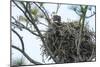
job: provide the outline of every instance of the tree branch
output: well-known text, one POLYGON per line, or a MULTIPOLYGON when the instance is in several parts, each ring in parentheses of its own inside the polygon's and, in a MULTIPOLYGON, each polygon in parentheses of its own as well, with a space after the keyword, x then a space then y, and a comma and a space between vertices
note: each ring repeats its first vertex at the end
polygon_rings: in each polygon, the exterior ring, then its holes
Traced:
MULTIPOLYGON (((35 24, 35 21, 30 12, 24 4, 22 4, 24 6, 24 8, 29 16, 30 17, 30 19, 28 18, 28 16, 26 15, 26 13, 23 14, 26 16, 26 17, 32 24, 38 33, 41 39, 41 40, 46 47, 46 48, 53 60, 55 61, 55 63, 59 63, 59 61, 57 61, 57 58, 54 57, 53 53, 51 51, 45 42, 44 39, 39 29, 38 29, 37 25, 35 24)), ((51 22, 48 20, 48 22, 51 22)), ((40 8, 40 7, 39 7, 40 8)), ((41 10, 41 9, 40 9, 41 10)))
MULTIPOLYGON (((37 34, 32 31, 28 28, 23 25, 23 24, 17 21, 14 17, 11 18, 14 18, 15 22, 17 22, 19 23, 12 23, 12 24, 17 26, 17 28, 20 24, 21 27, 19 27, 25 29, 34 35, 38 36, 39 37, 41 36, 37 34)), ((45 38, 44 36, 43 38, 45 38)))
MULTIPOLYGON (((82 15, 80 14, 79 14, 78 10, 76 8, 72 8, 72 10, 74 10, 77 15, 80 16, 82 15)), ((89 16, 85 16, 85 18, 89 18, 95 15, 97 13, 95 12, 89 16)), ((80 4, 81 9, 83 9, 83 8, 80 4)), ((82 11, 81 11, 82 13, 84 12, 82 11)))
POLYGON ((24 45, 24 43, 22 37, 13 29, 11 29, 18 37, 19 38, 22 45, 22 51, 24 51, 25 50, 24 45))
POLYGON ((24 10, 14 1, 16 0, 10 0, 21 10, 24 14, 24 10))
POLYGON ((43 13, 45 15, 46 19, 50 25, 51 24, 49 16, 46 10, 45 10, 45 8, 42 9, 38 4, 36 4, 35 2, 33 2, 43 13), (44 10, 43 9, 44 9, 44 10), (45 11, 44 10, 45 10, 45 11), (46 13, 45 12, 46 12, 46 13))
MULTIPOLYGON (((43 37, 42 36, 41 32, 40 31, 34 22, 31 22, 37 31, 40 36, 41 40, 46 47, 46 48, 53 60, 57 63, 59 63, 57 59, 58 58, 55 58, 53 54, 45 42, 43 37)), ((31 18, 32 21, 34 21, 34 19, 31 14, 28 10, 27 7, 25 8, 31 18)))
POLYGON ((43 65, 43 64, 34 60, 28 56, 28 54, 19 48, 13 45, 11 47, 21 52, 30 62, 36 65, 43 65))
POLYGON ((31 22, 32 22, 24 10, 22 10, 22 8, 13 0, 12 0, 15 5, 21 10, 27 19, 31 22))
POLYGON ((38 23, 43 25, 47 27, 49 26, 39 21, 37 21, 38 23))
POLYGON ((95 53, 94 55, 95 51, 95 48, 93 47, 92 53, 89 59, 87 60, 90 61, 94 58, 95 58, 95 53))
POLYGON ((80 20, 81 19, 79 23, 81 23, 82 22, 79 34, 79 39, 77 47, 77 54, 79 58, 79 61, 83 61, 83 60, 80 54, 80 47, 82 39, 83 27, 84 29, 85 18, 88 6, 85 6, 84 10, 81 5, 82 16, 80 16, 80 20))
POLYGON ((44 10, 47 16, 47 20, 49 18, 50 19, 47 11, 43 5, 42 7, 44 10))
POLYGON ((57 14, 60 7, 60 4, 57 4, 56 14, 57 14))
POLYGON ((86 18, 89 18, 95 15, 96 13, 95 11, 92 15, 88 16, 84 17, 86 18))
POLYGON ((31 19, 31 22, 34 27, 38 33, 42 41, 43 41, 43 37, 40 31, 35 23, 35 21, 30 12, 27 8, 27 5, 26 7, 23 3, 22 5, 24 6, 24 10, 25 8, 26 10, 29 15, 31 19))
MULTIPOLYGON (((28 10, 28 8, 24 5, 25 4, 21 2, 21 3, 26 11, 29 15, 31 19, 32 20, 30 20, 24 11, 22 11, 28 20, 32 23, 34 27, 37 31, 39 34, 41 38, 42 36, 42 35, 39 30, 35 23, 35 21, 31 14, 28 10)), ((18 8, 20 9, 18 5, 14 2, 14 0, 13 1, 18 8)))

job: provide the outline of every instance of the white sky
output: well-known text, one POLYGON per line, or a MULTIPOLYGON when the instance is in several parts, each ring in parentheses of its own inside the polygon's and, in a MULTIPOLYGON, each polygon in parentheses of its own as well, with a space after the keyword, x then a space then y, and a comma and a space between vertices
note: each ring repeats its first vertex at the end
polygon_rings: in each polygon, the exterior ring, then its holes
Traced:
MULTIPOLYGON (((19 32, 18 33, 22 34, 24 40, 25 48, 26 51, 28 55, 32 58, 37 61, 42 62, 42 56, 39 54, 41 54, 40 45, 42 44, 40 40, 35 36, 31 34, 25 30, 21 31, 21 32, 17 29, 15 29, 19 32)), ((62 17, 62 21, 67 21, 69 19, 74 20, 78 20, 79 18, 79 16, 73 11, 69 9, 69 6, 71 5, 61 5, 60 10, 59 8, 58 15, 60 15, 62 17)), ((52 15, 50 14, 56 10, 56 4, 45 4, 45 8, 47 9, 49 14, 52 15)), ((89 24, 90 29, 94 28, 92 29, 95 30, 95 16, 92 17, 86 20, 87 22, 88 20, 89 24)), ((14 7, 12 9, 12 16, 16 17, 15 18, 20 15, 22 15, 22 13, 18 8, 14 7)), ((19 39, 18 41, 18 37, 14 34, 12 34, 12 43, 18 46, 20 46, 21 45, 19 39)), ((20 55, 21 57, 21 53, 18 51, 14 49, 13 49, 12 53, 13 52, 12 58, 13 56, 13 59, 15 59, 19 57, 20 55)), ((40 30, 41 29, 45 29, 45 27, 39 25, 40 30)), ((50 61, 45 61, 48 63, 52 62, 52 60, 50 61)), ((28 61, 27 64, 29 63, 28 61)))

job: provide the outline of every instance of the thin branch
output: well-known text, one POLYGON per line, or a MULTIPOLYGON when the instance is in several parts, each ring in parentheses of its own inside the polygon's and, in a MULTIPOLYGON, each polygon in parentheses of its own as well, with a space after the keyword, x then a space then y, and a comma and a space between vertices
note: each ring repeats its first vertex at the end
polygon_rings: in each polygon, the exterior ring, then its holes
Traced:
POLYGON ((25 8, 31 18, 31 19, 33 22, 31 22, 34 26, 40 36, 41 40, 46 47, 46 48, 53 60, 57 63, 59 63, 57 59, 58 58, 55 58, 53 54, 45 42, 43 37, 40 31, 34 22, 34 18, 33 18, 31 14, 28 10, 27 7, 25 8))
POLYGON ((95 15, 96 13, 95 11, 92 15, 88 16, 84 17, 86 18, 89 18, 95 15))
POLYGON ((31 22, 32 22, 24 10, 22 10, 22 8, 13 0, 12 0, 15 5, 21 10, 27 19, 31 22))
MULTIPOLYGON (((24 9, 26 9, 26 11, 29 15, 31 19, 32 20, 29 19, 25 12, 23 12, 26 17, 33 25, 39 34, 41 38, 42 36, 42 35, 39 30, 35 23, 34 24, 35 21, 31 14, 28 10, 27 6, 24 5, 25 4, 21 2, 22 6, 23 5, 24 9)), ((13 1, 15 4, 16 5, 18 6, 15 2, 13 1)))
POLYGON ((23 5, 30 17, 32 21, 31 22, 34 27, 40 36, 43 42, 43 40, 42 35, 40 31, 35 23, 35 21, 30 12, 27 8, 27 5, 26 7, 23 3, 23 5))
POLYGON ((94 55, 95 51, 95 48, 93 48, 92 53, 89 59, 87 60, 90 61, 94 58, 95 58, 95 53, 94 55))
POLYGON ((39 35, 33 32, 28 28, 23 25, 23 24, 16 20, 13 16, 11 17, 15 20, 16 24, 15 23, 11 23, 17 26, 17 28, 20 24, 21 28, 23 28, 27 30, 33 34, 40 37, 39 35), (17 23, 18 22, 18 25, 17 23))
MULTIPOLYGON (((39 7, 44 11, 45 14, 49 19, 49 15, 47 11, 43 5, 43 2, 42 5, 39 3, 39 7)), ((35 3, 35 2, 34 1, 34 3, 35 3)), ((37 5, 38 5, 38 4, 37 3, 37 5)))
POLYGON ((24 43, 22 37, 13 29, 11 29, 18 37, 19 38, 22 45, 22 51, 24 51, 25 50, 24 45, 24 43))
POLYGON ((60 4, 57 4, 56 14, 57 14, 60 7, 60 4))
POLYGON ((41 7, 37 4, 35 2, 33 2, 43 13, 45 15, 46 19, 50 25, 51 24, 49 16, 47 16, 48 15, 47 11, 45 10, 45 8, 42 9, 41 7), (46 11, 46 13, 45 12, 46 11), (44 10, 43 9, 44 9, 44 10), (44 11, 45 10, 45 11, 44 11))
POLYGON ((73 10, 78 16, 81 16, 81 11, 77 9, 79 7, 74 7, 74 6, 69 9, 73 10))
POLYGON ((27 53, 23 51, 19 48, 13 45, 12 44, 12 48, 13 48, 21 52, 30 62, 36 65, 44 65, 41 63, 36 61, 29 57, 27 53))
MULTIPOLYGON (((24 14, 26 17, 32 24, 40 36, 41 40, 46 47, 47 50, 52 58, 55 62, 56 63, 60 63, 57 61, 57 57, 56 59, 53 54, 45 42, 43 37, 42 36, 41 32, 40 31, 36 25, 34 19, 31 14, 28 10, 26 6, 23 4, 24 8, 25 10, 26 8, 26 11, 30 17, 31 19, 32 20, 28 19, 28 17, 25 12, 24 14)), ((49 19, 48 22, 50 22, 49 19)))
MULTIPOLYGON (((32 34, 37 36, 39 37, 41 36, 35 33, 33 32, 35 31, 32 31, 28 28, 24 26, 24 25, 20 23, 21 27, 22 28, 28 31, 32 34)), ((18 28, 19 25, 13 22, 12 23, 12 24, 17 26, 18 28)), ((43 38, 45 38, 44 35, 43 38)))
POLYGON ((49 18, 48 12, 47 11, 43 5, 42 7, 44 10, 48 18, 49 18))
POLYGON ((16 23, 20 23, 12 16, 10 17, 15 20, 16 23))
POLYGON ((24 14, 24 10, 14 1, 16 0, 10 0, 21 10, 24 14))
POLYGON ((43 25, 47 27, 49 26, 39 21, 37 21, 38 23, 43 25))
POLYGON ((80 16, 82 15, 80 14, 75 10, 74 10, 77 15, 80 16))
MULTIPOLYGON (((74 10, 77 15, 80 16, 82 15, 78 12, 79 11, 75 9, 77 8, 72 8, 72 10, 74 10)), ((97 13, 95 12, 89 16, 85 16, 85 18, 89 18, 95 15, 97 13)), ((81 9, 83 9, 83 8, 80 4, 81 9)), ((82 13, 84 12, 82 11, 81 11, 82 13)))

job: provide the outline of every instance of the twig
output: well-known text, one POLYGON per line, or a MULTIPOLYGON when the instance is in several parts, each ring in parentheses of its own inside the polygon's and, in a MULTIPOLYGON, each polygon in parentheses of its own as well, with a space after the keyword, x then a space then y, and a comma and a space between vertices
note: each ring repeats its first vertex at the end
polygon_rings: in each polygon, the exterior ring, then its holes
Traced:
MULTIPOLYGON (((36 24, 35 24, 35 21, 34 18, 32 16, 29 10, 28 9, 24 4, 22 4, 24 6, 24 8, 26 10, 27 14, 25 12, 23 12, 27 19, 30 21, 38 33, 40 37, 42 42, 43 42, 43 44, 46 46, 46 48, 52 58, 56 63, 60 63, 57 61, 57 58, 54 57, 53 53, 51 51, 45 42, 43 37, 42 37, 42 35, 36 24), (27 16, 27 14, 29 15, 27 16), (28 16, 30 16, 28 17, 28 16), (29 18, 29 17, 31 17, 29 18)), ((50 22, 49 19, 48 22, 50 22)), ((17 4, 16 4, 17 5, 17 4)))
POLYGON ((89 18, 95 15, 96 13, 95 11, 92 15, 88 16, 84 17, 86 18, 89 18))
MULTIPOLYGON (((32 33, 32 34, 38 36, 39 37, 41 36, 37 34, 32 31, 28 28, 23 25, 23 24, 16 20, 13 16, 12 17, 15 21, 16 23, 13 22, 12 24, 17 26, 17 28, 20 24, 21 28, 22 28, 27 30, 32 33), (17 23, 18 22, 18 25, 17 23)), ((43 38, 45 38, 44 36, 43 38)))
POLYGON ((19 38, 22 45, 22 51, 24 51, 25 50, 24 45, 24 43, 22 37, 13 29, 11 29, 19 38))
POLYGON ((89 59, 87 60, 90 61, 94 58, 95 58, 95 54, 94 56, 95 51, 93 47, 92 53, 89 59))
POLYGON ((36 65, 43 65, 43 64, 34 60, 28 56, 28 54, 19 48, 13 45, 10 47, 14 48, 22 53, 30 62, 36 65))
POLYGON ((33 2, 43 13, 45 15, 46 19, 47 20, 49 24, 51 24, 50 19, 48 15, 47 11, 45 10, 46 12, 47 13, 45 13, 43 9, 44 9, 46 8, 44 8, 42 9, 39 5, 34 2, 33 2))
POLYGON ((49 26, 39 21, 37 22, 39 23, 47 27, 49 26))
MULTIPOLYGON (((37 31, 38 33, 41 37, 40 37, 43 43, 46 47, 46 48, 53 60, 57 63, 60 63, 57 61, 57 57, 56 59, 53 54, 45 42, 40 31, 34 22, 31 22, 37 31)), ((28 10, 27 7, 25 8, 31 18, 32 21, 34 21, 34 19, 31 14, 28 10)))
POLYGON ((24 10, 13 0, 12 0, 15 5, 21 10, 27 19, 31 22, 32 22, 24 10))
POLYGON ((60 7, 60 4, 57 4, 57 8, 56 13, 57 14, 60 7))

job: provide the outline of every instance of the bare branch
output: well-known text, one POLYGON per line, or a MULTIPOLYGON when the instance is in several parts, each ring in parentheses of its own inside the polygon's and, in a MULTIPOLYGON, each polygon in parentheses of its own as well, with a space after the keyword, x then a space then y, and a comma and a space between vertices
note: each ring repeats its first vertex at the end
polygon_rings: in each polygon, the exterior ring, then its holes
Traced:
POLYGON ((95 11, 92 15, 88 16, 84 17, 86 18, 89 18, 95 15, 96 13, 95 11))
POLYGON ((60 7, 60 4, 57 4, 56 14, 57 14, 60 7))
POLYGON ((27 30, 33 34, 37 36, 39 36, 39 35, 33 32, 28 28, 23 25, 23 24, 16 20, 13 16, 12 17, 15 21, 16 23, 12 23, 13 24, 17 26, 17 28, 20 24, 21 28, 23 28, 27 30), (17 25, 17 21, 18 23, 17 25))
MULTIPOLYGON (((79 13, 84 13, 84 9, 83 11, 84 7, 83 9, 82 5, 80 5, 80 8, 83 10, 79 11, 75 8, 77 7, 70 8, 75 11, 75 13, 79 16, 83 15, 79 13)), ((85 16, 85 18, 89 18, 95 15, 97 13, 95 12, 89 16, 85 16)))
POLYGON ((74 10, 77 15, 80 16, 82 15, 80 14, 75 10, 74 10))
POLYGON ((92 53, 89 59, 87 60, 90 61, 94 58, 95 58, 95 53, 94 55, 95 51, 95 48, 93 47, 92 53))
POLYGON ((27 5, 26 7, 23 3, 23 5, 30 17, 32 21, 31 22, 34 27, 38 33, 42 40, 43 42, 43 37, 40 31, 35 23, 35 21, 30 12, 27 8, 27 5))
POLYGON ((21 10, 24 14, 24 10, 14 1, 16 0, 10 0, 21 10))
POLYGON ((46 14, 49 19, 50 19, 47 11, 43 5, 42 7, 46 14))
MULTIPOLYGON (((32 31, 28 28, 24 26, 24 25, 20 23, 18 24, 17 24, 13 22, 12 23, 12 24, 17 26, 18 28, 19 24, 22 26, 20 27, 28 31, 32 34, 37 36, 39 37, 41 36, 35 33, 33 32, 35 31, 32 31)), ((43 38, 45 38, 44 35, 43 38)))
MULTIPOLYGON (((28 16, 26 15, 26 13, 23 14, 26 16, 27 19, 31 22, 35 29, 36 29, 37 32, 38 32, 39 36, 40 36, 41 40, 46 47, 47 50, 52 58, 55 61, 55 63, 59 63, 59 61, 57 60, 57 58, 54 57, 53 53, 51 51, 45 42, 43 37, 39 29, 38 29, 37 25, 35 24, 35 21, 34 18, 32 16, 29 10, 28 10, 27 6, 24 5, 24 4, 22 4, 24 6, 24 8, 26 11, 27 12, 28 16), (31 18, 29 19, 29 17, 31 18), (29 17, 28 17, 29 16, 29 17), (31 19, 31 20, 30 19, 31 19)), ((51 21, 47 19, 49 23, 51 21)), ((40 7, 39 7, 40 8, 40 7)))
POLYGON ((27 19, 31 22, 32 22, 24 10, 22 10, 22 8, 13 0, 12 0, 15 5, 21 10, 27 19))
POLYGON ((19 48, 13 45, 12 44, 12 48, 13 48, 21 52, 30 62, 36 65, 43 65, 43 64, 34 60, 28 56, 28 54, 19 48))
POLYGON ((19 38, 22 45, 22 51, 24 51, 25 50, 24 45, 24 43, 22 37, 13 29, 11 29, 19 38))
POLYGON ((45 15, 46 19, 50 25, 51 24, 49 16, 45 8, 43 7, 43 9, 37 4, 35 2, 33 2, 43 13, 45 15), (44 10, 43 10, 44 9, 44 10), (44 10, 45 10, 45 11, 44 10))
POLYGON ((43 25, 47 27, 49 26, 39 21, 37 21, 38 23, 43 25))
MULTIPOLYGON (((82 16, 80 15, 82 14, 80 10, 78 10, 78 7, 72 6, 70 9, 74 11, 78 16, 82 16)), ((80 5, 80 7, 81 7, 81 6, 80 5)))
MULTIPOLYGON (((31 22, 34 26, 40 36, 41 40, 46 47, 46 48, 50 55, 56 63, 59 63, 56 58, 55 58, 53 54, 45 42, 43 37, 40 31, 34 22, 31 22)), ((29 12, 28 13, 30 16, 32 20, 33 21, 35 20, 33 19, 31 14, 30 13, 27 9, 27 8, 25 9, 29 12)))

